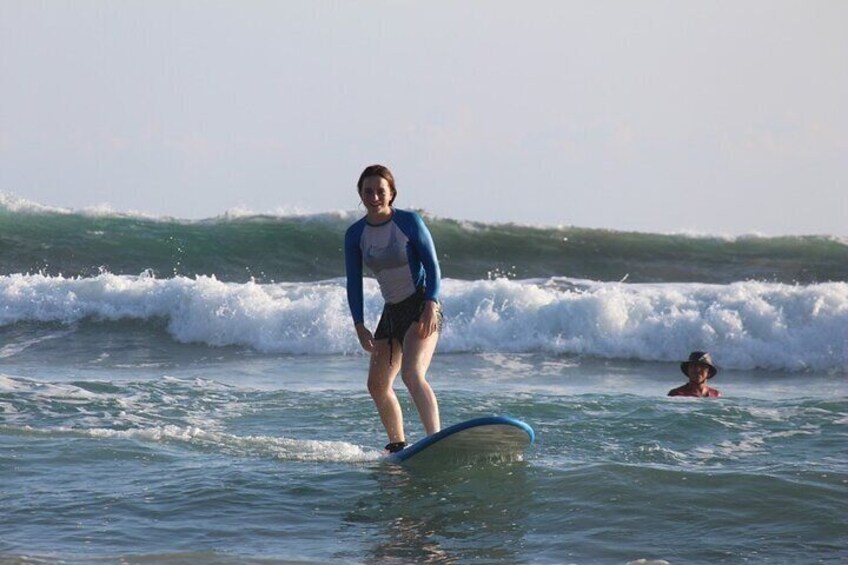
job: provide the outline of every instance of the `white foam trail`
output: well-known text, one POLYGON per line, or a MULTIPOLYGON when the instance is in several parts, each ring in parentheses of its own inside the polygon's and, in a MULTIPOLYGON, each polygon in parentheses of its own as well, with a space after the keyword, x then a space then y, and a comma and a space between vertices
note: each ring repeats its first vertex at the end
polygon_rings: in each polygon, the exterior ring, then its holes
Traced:
POLYGON ((288 461, 319 462, 361 462, 378 460, 381 455, 379 451, 340 441, 301 440, 283 437, 261 436, 240 436, 221 432, 209 431, 193 426, 164 425, 141 429, 119 430, 99 428, 85 430, 63 429, 59 431, 80 434, 84 434, 92 437, 132 439, 151 442, 179 442, 202 448, 211 449, 239 456, 252 456, 271 457, 288 461))

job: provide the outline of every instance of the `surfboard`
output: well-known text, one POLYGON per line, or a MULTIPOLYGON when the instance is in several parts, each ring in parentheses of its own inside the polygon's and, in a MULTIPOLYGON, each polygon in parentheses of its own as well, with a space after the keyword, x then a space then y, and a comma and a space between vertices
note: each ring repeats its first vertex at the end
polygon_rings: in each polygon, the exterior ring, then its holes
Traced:
POLYGON ((387 456, 388 461, 396 463, 445 462, 485 459, 512 459, 520 456, 535 442, 535 433, 531 426, 522 421, 507 416, 490 416, 471 419, 451 426, 424 438, 400 451, 387 456))

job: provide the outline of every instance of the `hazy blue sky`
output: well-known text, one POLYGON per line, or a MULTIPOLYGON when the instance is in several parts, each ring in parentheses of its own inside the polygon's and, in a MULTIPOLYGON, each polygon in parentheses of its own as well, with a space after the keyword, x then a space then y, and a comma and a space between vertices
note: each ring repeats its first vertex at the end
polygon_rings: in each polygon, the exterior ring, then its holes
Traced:
POLYGON ((848 236, 848 7, 847 1, 432 1, 68 1, 0 0, 0 192, 52 206, 84 208, 108 203, 113 209, 187 218, 211 217, 239 207, 257 212, 350 210, 356 208, 355 181, 364 165, 380 162, 394 169, 399 185, 398 205, 459 219, 668 232, 797 234, 822 232, 848 236))

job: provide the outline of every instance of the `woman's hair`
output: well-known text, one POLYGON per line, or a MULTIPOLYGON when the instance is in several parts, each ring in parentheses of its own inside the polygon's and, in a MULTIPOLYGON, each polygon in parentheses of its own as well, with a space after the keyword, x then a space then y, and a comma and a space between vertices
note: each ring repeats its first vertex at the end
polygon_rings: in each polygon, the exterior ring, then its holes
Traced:
POLYGON ((376 164, 366 167, 361 174, 357 183, 358 192, 361 196, 363 182, 365 178, 375 176, 383 178, 388 182, 392 195, 389 205, 392 205, 397 195, 395 180, 390 170, 386 167, 381 165, 376 164))

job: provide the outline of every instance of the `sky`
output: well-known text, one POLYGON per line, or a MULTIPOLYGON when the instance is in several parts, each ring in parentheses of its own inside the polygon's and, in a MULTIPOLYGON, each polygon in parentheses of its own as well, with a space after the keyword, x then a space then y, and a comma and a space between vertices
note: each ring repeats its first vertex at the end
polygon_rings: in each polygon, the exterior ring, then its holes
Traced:
POLYGON ((49 206, 76 209, 101 208, 190 219, 210 218, 229 212, 312 213, 357 210, 356 180, 365 166, 381 162, 394 172, 398 188, 397 206, 461 220, 670 233, 797 235, 848 235, 848 6, 844 0, 590 1, 374 1, 0 0, 0 194, 49 206))

